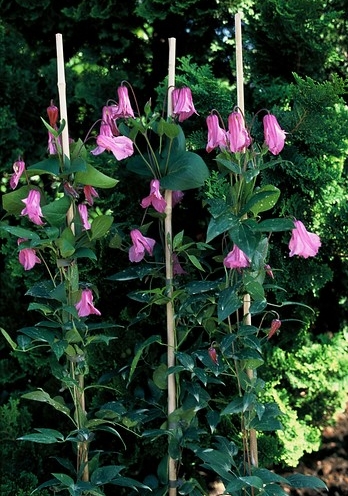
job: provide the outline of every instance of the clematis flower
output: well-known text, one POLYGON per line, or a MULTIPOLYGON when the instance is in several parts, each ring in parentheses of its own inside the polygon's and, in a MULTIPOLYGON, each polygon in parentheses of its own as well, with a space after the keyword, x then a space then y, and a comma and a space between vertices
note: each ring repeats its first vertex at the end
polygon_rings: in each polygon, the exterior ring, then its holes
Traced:
POLYGON ((179 261, 178 257, 176 253, 173 253, 172 255, 173 267, 173 275, 183 275, 187 273, 182 267, 179 261))
POLYGON ((107 125, 111 131, 111 135, 115 136, 119 136, 121 134, 120 133, 116 124, 116 122, 118 107, 117 105, 110 105, 108 106, 104 106, 102 112, 102 124, 107 125))
POLYGON ((21 200, 26 206, 21 212, 21 216, 27 215, 31 221, 37 225, 42 225, 44 224, 41 219, 42 215, 43 217, 40 205, 40 192, 36 190, 31 189, 27 198, 21 200))
POLYGON ((93 294, 91 290, 89 289, 84 289, 81 294, 81 298, 79 302, 75 304, 75 308, 77 309, 79 318, 80 317, 86 317, 90 315, 90 314, 101 315, 101 313, 98 309, 97 310, 93 304, 93 294))
POLYGON ((243 268, 248 267, 250 266, 250 262, 248 258, 243 251, 239 249, 238 245, 234 245, 234 247, 232 251, 228 253, 223 262, 224 266, 231 269, 239 269, 243 268))
MULTIPOLYGON (((41 263, 41 262, 40 258, 36 255, 36 253, 35 249, 31 248, 24 248, 19 251, 19 261, 26 271, 31 270, 37 263, 41 263)), ((19 238, 17 242, 18 245, 27 240, 23 238, 19 238)))
POLYGON ((145 251, 150 255, 152 255, 154 246, 155 244, 155 240, 144 236, 142 234, 138 229, 135 229, 130 232, 131 239, 133 244, 129 250, 129 260, 132 262, 139 262, 143 259, 145 255, 145 251))
POLYGON ((91 229, 91 225, 88 220, 88 210, 86 205, 84 204, 79 204, 78 207, 78 209, 80 216, 82 224, 84 230, 88 230, 91 229))
POLYGON ((123 85, 117 88, 119 89, 117 90, 119 99, 117 107, 115 111, 115 118, 135 118, 134 113, 132 108, 131 105, 128 93, 128 89, 127 86, 123 85))
POLYGON ((141 205, 144 209, 152 205, 155 210, 161 213, 165 211, 166 206, 166 202, 160 192, 160 183, 158 179, 153 179, 150 184, 150 194, 142 200, 141 205))
POLYGON ((95 189, 95 188, 89 185, 85 185, 84 188, 84 193, 87 203, 91 206, 92 206, 94 202, 93 198, 97 198, 99 197, 98 193, 95 189))
POLYGON ((230 150, 234 153, 243 151, 247 147, 251 144, 251 139, 249 133, 246 129, 244 119, 241 113, 236 110, 229 115, 228 120, 229 138, 230 150))
POLYGON ((263 119, 264 131, 264 136, 265 142, 268 147, 270 152, 274 155, 278 155, 282 150, 284 146, 286 134, 284 130, 282 130, 275 116, 271 114, 266 114, 263 119))
POLYGON ((109 136, 101 134, 97 138, 97 148, 90 152, 94 155, 98 155, 102 153, 106 150, 111 151, 117 160, 121 160, 130 156, 134 153, 133 144, 132 140, 125 136, 117 136, 115 137, 111 135, 109 136))
POLYGON ((321 245, 320 237, 317 234, 308 232, 302 222, 295 220, 294 223, 295 227, 292 231, 291 240, 290 238, 289 246, 290 252, 289 256, 298 255, 301 257, 306 258, 316 256, 321 245))
POLYGON ((206 121, 208 129, 208 142, 205 150, 209 153, 218 146, 222 147, 226 147, 228 142, 228 137, 227 133, 219 124, 219 117, 215 114, 211 114, 207 116, 206 121))
POLYGON ((179 122, 182 122, 194 114, 199 115, 196 110, 193 103, 191 90, 187 86, 179 89, 175 89, 172 91, 172 95, 173 115, 178 117, 179 122))
POLYGON ((25 169, 25 162, 21 160, 17 160, 13 165, 13 170, 14 172, 10 180, 10 186, 13 190, 17 187, 19 180, 23 173, 25 169))
POLYGON ((269 264, 266 264, 265 267, 264 266, 267 275, 274 279, 274 275, 271 267, 269 264))
POLYGON ((172 206, 174 209, 174 205, 175 206, 181 202, 184 196, 184 194, 182 191, 178 190, 174 190, 173 192, 172 190, 172 206))

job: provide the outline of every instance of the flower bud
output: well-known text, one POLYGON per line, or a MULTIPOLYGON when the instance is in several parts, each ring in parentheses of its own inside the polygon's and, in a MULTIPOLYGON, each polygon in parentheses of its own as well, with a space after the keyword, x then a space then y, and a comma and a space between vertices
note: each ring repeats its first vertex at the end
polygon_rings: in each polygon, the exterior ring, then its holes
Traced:
POLYGON ((271 323, 271 327, 267 337, 268 340, 272 338, 272 337, 277 331, 280 328, 281 324, 281 320, 277 319, 273 319, 271 323))
POLYGON ((215 348, 214 347, 210 347, 208 350, 208 353, 210 357, 215 364, 218 364, 218 356, 215 348))
POLYGON ((54 104, 52 99, 50 105, 47 109, 47 113, 49 118, 49 123, 52 128, 56 129, 56 126, 58 118, 59 111, 58 108, 54 104))

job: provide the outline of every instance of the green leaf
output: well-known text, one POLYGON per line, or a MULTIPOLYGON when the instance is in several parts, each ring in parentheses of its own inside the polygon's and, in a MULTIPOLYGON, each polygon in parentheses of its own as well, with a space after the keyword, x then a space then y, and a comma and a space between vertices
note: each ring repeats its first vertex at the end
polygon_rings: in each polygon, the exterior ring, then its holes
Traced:
POLYGON ((253 228, 254 231, 269 232, 275 232, 288 231, 294 229, 294 222, 290 219, 275 218, 273 219, 268 219, 256 224, 253 228))
POLYGON ((328 490, 327 486, 322 480, 314 476, 305 475, 297 473, 296 474, 292 474, 286 477, 288 484, 292 487, 299 488, 297 489, 304 488, 323 489, 328 490))
POLYGON ((261 239, 261 233, 254 233, 249 224, 243 221, 238 224, 233 228, 229 230, 229 235, 233 242, 246 254, 249 259, 252 259, 261 239))
POLYGON ((198 269, 204 272, 204 269, 196 256, 191 254, 187 253, 187 256, 193 265, 198 269))
POLYGON ((265 496, 287 496, 290 494, 287 492, 278 485, 274 483, 270 483, 272 484, 266 484, 263 489, 263 493, 261 493, 265 496))
POLYGON ((45 218, 51 225, 56 227, 60 227, 66 223, 66 215, 69 208, 71 204, 71 200, 67 196, 63 196, 63 197, 48 204, 42 207, 42 213, 45 218))
POLYGON ((20 238, 29 239, 31 239, 36 241, 40 241, 40 238, 37 233, 32 231, 28 229, 25 229, 21 227, 12 226, 4 225, 0 225, 0 230, 3 230, 20 238))
POLYGON ((182 352, 177 352, 176 355, 177 360, 183 365, 185 369, 192 372, 195 365, 195 363, 193 359, 189 354, 182 352))
POLYGON ((66 406, 50 397, 50 395, 46 392, 41 389, 39 389, 39 390, 27 393, 26 393, 21 397, 23 398, 46 403, 54 407, 56 410, 61 412, 70 417, 70 410, 66 406))
POLYGON ((256 476, 262 479, 264 483, 272 483, 276 482, 277 483, 288 484, 288 482, 286 478, 279 475, 267 469, 261 468, 253 468, 252 473, 256 476))
POLYGON ((57 156, 52 156, 38 163, 32 165, 27 168, 28 174, 29 172, 29 176, 45 174, 50 174, 55 176, 59 176, 60 170, 60 166, 59 161, 57 156))
POLYGON ((110 229, 112 225, 113 221, 113 216, 109 215, 100 215, 94 219, 91 225, 91 240, 99 239, 103 237, 110 229))
POLYGON ((212 410, 209 410, 206 416, 212 435, 215 432, 216 428, 219 423, 221 419, 220 413, 216 411, 212 410))
POLYGON ((239 224, 239 218, 232 213, 229 209, 223 211, 220 215, 211 218, 208 227, 207 232, 207 236, 206 240, 208 244, 211 241, 216 237, 221 234, 227 231, 236 229, 239 224))
POLYGON ((154 370, 153 375, 153 379, 154 383, 158 388, 162 390, 166 390, 168 386, 167 383, 167 371, 168 369, 166 364, 162 363, 154 370))
POLYGON ((182 191, 201 187, 209 176, 209 171, 203 159, 196 153, 184 151, 170 158, 167 174, 161 178, 160 183, 162 188, 172 190, 180 190, 182 191))
POLYGON ((91 478, 91 482, 96 485, 98 486, 103 485, 108 483, 113 479, 117 477, 122 469, 125 467, 123 466, 109 465, 111 466, 106 466, 98 468, 92 473, 91 478))
POLYGON ((86 167, 86 171, 78 171, 75 175, 75 184, 89 185, 95 187, 104 188, 106 189, 114 187, 119 181, 106 175, 99 171, 89 164, 87 162, 86 167))
POLYGON ((88 248, 77 248, 74 254, 74 258, 88 258, 92 260, 97 260, 97 257, 95 253, 92 249, 88 248))
POLYGON ((52 475, 66 487, 73 487, 75 484, 73 479, 69 476, 65 474, 60 474, 52 473, 52 475))
POLYGON ((38 433, 28 434, 17 438, 18 440, 36 442, 36 443, 49 444, 60 443, 65 441, 64 436, 58 431, 53 429, 41 428, 37 428, 38 433))
POLYGON ((219 293, 218 302, 218 319, 220 323, 241 307, 243 303, 241 297, 231 288, 226 288, 219 293))
POLYGON ((157 335, 154 335, 149 338, 144 342, 137 348, 136 353, 133 359, 131 366, 128 380, 128 384, 130 383, 136 367, 141 356, 143 352, 150 344, 155 343, 153 342, 161 343, 161 337, 157 335))
POLYGON ((221 415, 226 415, 243 412, 244 406, 244 404, 243 397, 236 397, 222 410, 221 415))
POLYGON ((266 211, 274 207, 278 200, 280 195, 280 190, 272 185, 266 185, 258 189, 256 189, 254 193, 248 201, 245 206, 240 213, 242 215, 252 212, 256 216, 261 212, 266 211))
POLYGON ((15 350, 17 349, 17 345, 12 339, 8 333, 2 328, 0 328, 0 330, 2 334, 10 345, 13 350, 15 350))
POLYGON ((263 487, 263 482, 259 477, 251 476, 246 476, 244 477, 239 477, 237 478, 233 481, 228 483, 226 487, 226 492, 229 492, 233 494, 235 492, 247 487, 254 487, 261 490, 263 487))
POLYGON ((157 126, 157 132, 161 137, 164 133, 168 138, 173 139, 179 136, 180 132, 180 126, 174 123, 171 123, 162 118, 161 118, 157 126))

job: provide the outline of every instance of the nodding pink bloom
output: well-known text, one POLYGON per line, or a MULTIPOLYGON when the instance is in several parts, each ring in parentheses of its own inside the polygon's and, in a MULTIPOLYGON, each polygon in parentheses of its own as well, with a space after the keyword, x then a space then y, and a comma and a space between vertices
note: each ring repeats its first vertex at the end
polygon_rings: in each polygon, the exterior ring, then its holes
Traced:
POLYGON ((117 107, 115 114, 115 118, 135 118, 134 114, 130 101, 127 86, 123 85, 117 88, 119 89, 117 90, 119 99, 117 107))
POLYGON ((184 197, 184 193, 182 191, 178 190, 174 190, 173 192, 172 190, 172 206, 173 208, 182 201, 183 197, 184 197))
POLYGON ((304 258, 312 257, 317 255, 321 242, 319 237, 317 234, 308 232, 302 222, 295 220, 294 223, 295 227, 292 231, 291 240, 290 238, 289 246, 290 252, 289 256, 297 255, 304 258))
POLYGON ((78 209, 80 216, 82 224, 84 230, 88 230, 91 229, 91 225, 88 220, 88 210, 86 205, 84 204, 79 204, 78 207, 78 209))
POLYGON ((238 245, 234 245, 234 247, 232 251, 228 253, 223 262, 224 266, 231 269, 239 269, 243 268, 248 267, 250 266, 250 262, 248 258, 243 251, 239 249, 238 245))
POLYGON ((178 118, 179 122, 182 122, 194 114, 199 115, 196 110, 193 103, 191 90, 187 86, 179 89, 175 88, 172 92, 173 115, 178 118))
POLYGON ((130 232, 131 239, 133 244, 129 250, 129 260, 132 262, 139 262, 143 259, 145 255, 145 250, 152 257, 155 240, 144 236, 142 234, 138 229, 135 229, 130 232))
POLYGON ((51 100, 50 105, 47 109, 47 113, 49 118, 49 123, 52 128, 57 129, 57 123, 59 112, 59 111, 58 107, 55 106, 53 100, 51 100))
POLYGON ((27 215, 32 222, 37 225, 42 225, 44 224, 41 219, 42 215, 43 217, 40 205, 40 192, 36 190, 31 189, 27 198, 21 200, 26 206, 21 212, 21 216, 27 215))
POLYGON ((79 198, 79 194, 78 193, 72 185, 67 181, 66 180, 63 184, 64 190, 67 195, 72 197, 76 199, 79 198))
POLYGON ((182 267, 179 261, 177 254, 174 251, 172 255, 173 267, 173 275, 183 275, 187 273, 182 267))
POLYGON ((274 276, 271 266, 268 264, 266 264, 264 268, 265 268, 266 274, 272 278, 274 278, 274 276))
POLYGON ((284 146, 286 135, 285 131, 281 129, 281 128, 275 116, 271 114, 266 114, 263 119, 264 131, 264 136, 265 142, 269 149, 272 154, 277 155, 281 152, 284 146))
MULTIPOLYGON (((54 104, 52 99, 50 105, 47 109, 47 113, 49 118, 49 123, 52 128, 57 129, 57 122, 59 113, 59 109, 54 104)), ((56 155, 57 153, 56 142, 54 137, 52 133, 48 132, 48 151, 50 155, 56 155)))
POLYGON ((10 186, 13 190, 17 187, 19 180, 23 173, 25 169, 25 162, 21 160, 17 160, 13 165, 13 170, 14 172, 10 180, 10 186))
POLYGON ((234 153, 241 152, 251 144, 251 139, 249 133, 246 129, 244 119, 241 113, 237 111, 235 111, 230 114, 228 118, 229 138, 230 150, 234 153))
POLYGON ((89 185, 85 185, 84 188, 84 192, 85 198, 87 202, 90 206, 92 206, 94 202, 93 198, 98 198, 99 196, 98 192, 95 189, 95 188, 89 185))
POLYGON ((94 155, 98 155, 102 153, 106 150, 111 151, 117 160, 121 160, 130 156, 134 153, 133 144, 132 140, 125 136, 108 136, 100 134, 97 138, 97 148, 90 152, 94 155))
MULTIPOLYGON (((111 135, 115 136, 119 136, 121 134, 120 133, 116 124, 117 112, 118 106, 116 105, 108 105, 110 106, 105 106, 103 107, 102 116, 102 124, 109 126, 111 133, 111 135)), ((101 131, 100 134, 104 134, 101 131)))
POLYGON ((97 310, 93 304, 93 294, 91 290, 89 289, 83 289, 81 294, 81 298, 79 302, 75 304, 75 308, 77 309, 79 318, 80 317, 86 317, 92 314, 99 315, 100 317, 101 313, 98 309, 97 310))
MULTIPOLYGON (((24 270, 31 270, 37 263, 41 263, 41 261, 37 255, 35 249, 29 248, 24 248, 19 251, 19 260, 20 264, 24 267, 24 270)), ((18 245, 27 240, 23 238, 19 238, 17 242, 18 245)))
POLYGON ((160 192, 160 183, 158 179, 153 179, 150 184, 150 194, 141 201, 141 205, 144 209, 152 205, 155 210, 161 213, 165 211, 166 206, 166 202, 160 192))
POLYGON ((205 150, 209 153, 218 146, 224 148, 228 145, 228 137, 227 133, 224 129, 220 127, 219 122, 219 117, 215 114, 211 114, 207 116, 206 121, 208 129, 208 142, 205 150))

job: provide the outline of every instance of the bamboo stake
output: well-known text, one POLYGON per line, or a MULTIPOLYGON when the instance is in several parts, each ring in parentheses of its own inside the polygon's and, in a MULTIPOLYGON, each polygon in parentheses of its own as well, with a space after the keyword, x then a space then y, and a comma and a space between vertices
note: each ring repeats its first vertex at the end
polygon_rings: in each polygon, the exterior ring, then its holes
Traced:
MULTIPOLYGON (((243 62, 242 41, 241 18, 241 14, 237 13, 235 16, 235 33, 236 55, 236 73, 237 95, 237 104, 243 116, 245 115, 244 102, 244 85, 243 62)), ((249 434, 250 438, 250 456, 252 465, 258 467, 258 453, 257 438, 255 429, 251 429, 249 434)), ((249 294, 245 294, 243 301, 243 314, 245 325, 251 325, 250 305, 251 301, 249 294)), ((249 379, 253 379, 255 375, 255 371, 252 369, 247 369, 247 374, 249 379)))
POLYGON ((65 69, 64 61, 63 44, 62 35, 58 33, 56 36, 57 64, 58 80, 57 87, 58 85, 59 98, 59 102, 61 121, 64 120, 65 122, 65 126, 62 133, 62 142, 63 158, 65 155, 68 159, 70 158, 69 145, 68 120, 67 113, 66 92, 65 69))
MULTIPOLYGON (((65 122, 61 137, 62 139, 62 157, 64 166, 66 159, 70 161, 68 121, 66 95, 65 66, 64 62, 63 39, 61 34, 57 32, 56 37, 57 67, 57 83, 59 95, 59 104, 61 121, 65 122)), ((88 450, 89 452, 88 442, 79 442, 77 445, 77 472, 82 466, 82 481, 88 481, 89 479, 88 450)), ((85 409, 84 375, 78 374, 78 386, 73 386, 75 390, 74 395, 78 404, 75 405, 76 411, 76 416, 78 420, 78 428, 82 428, 80 420, 81 412, 84 417, 85 409)), ((67 224, 75 235, 75 232, 73 220, 74 216, 74 205, 72 201, 67 213, 67 224)), ((69 284, 73 278, 71 275, 73 269, 69 266, 69 271, 70 275, 69 284)), ((75 364, 72 364, 73 374, 75 373, 75 364)), ((78 289, 74 287, 73 290, 78 289)))
MULTIPOLYGON (((166 207, 165 212, 165 254, 167 295, 170 299, 167 304, 166 308, 167 324, 167 362, 168 368, 175 365, 175 358, 176 336, 173 301, 172 302, 173 286, 173 267, 172 244, 172 190, 165 190, 166 207)), ((175 83, 175 68, 176 42, 176 38, 169 38, 168 88, 167 101, 167 117, 169 118, 172 114, 172 100, 171 96, 175 83)), ((168 375, 168 429, 177 427, 169 422, 170 415, 175 411, 177 405, 175 373, 168 375)), ((176 496, 177 492, 177 462, 169 456, 168 457, 169 496, 176 496)))

